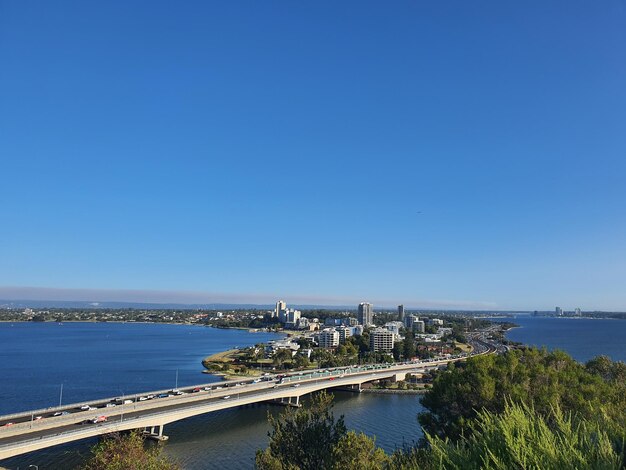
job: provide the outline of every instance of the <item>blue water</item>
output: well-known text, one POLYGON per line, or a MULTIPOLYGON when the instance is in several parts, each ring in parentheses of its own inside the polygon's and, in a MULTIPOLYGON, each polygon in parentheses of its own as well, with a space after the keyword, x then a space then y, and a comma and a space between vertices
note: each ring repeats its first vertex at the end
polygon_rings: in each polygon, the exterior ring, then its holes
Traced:
POLYGON ((0 415, 28 409, 58 406, 63 383, 63 403, 74 403, 101 397, 107 397, 172 387, 176 385, 176 373, 178 369, 178 384, 182 386, 219 380, 216 376, 202 374, 202 359, 211 354, 238 346, 264 342, 279 335, 268 333, 249 333, 243 330, 222 330, 198 326, 130 323, 0 323, 0 415))
POLYGON ((626 361, 626 320, 571 318, 537 317, 525 315, 520 315, 512 319, 505 320, 518 324, 520 328, 511 329, 506 333, 506 337, 511 340, 534 346, 563 350, 580 362, 585 362, 598 355, 605 355, 614 360, 626 361))
MULTIPOLYGON (((58 405, 60 386, 63 382, 63 403, 84 402, 90 399, 174 387, 178 369, 180 386, 220 380, 212 375, 202 374, 201 361, 205 356, 234 347, 256 344, 277 336, 273 334, 251 333, 241 330, 223 330, 194 326, 154 324, 78 323, 57 324, 53 323, 0 323, 0 414, 58 405)), ((282 408, 263 404, 201 415, 168 425, 165 430, 170 439, 163 448, 167 455, 188 470, 253 468, 255 451, 267 446, 269 426, 266 413, 280 413, 282 408)), ((376 437, 378 444, 390 453, 398 446, 418 440, 422 434, 415 416, 423 409, 417 395, 380 395, 337 392, 335 396, 335 415, 344 415, 348 427, 376 437)), ((95 439, 88 440, 52 448, 1 461, 0 466, 13 469, 37 465, 42 469, 69 470, 84 462, 95 439)))
MULTIPOLYGON (((63 402, 80 402, 95 398, 172 387, 178 370, 180 386, 219 380, 202 372, 201 360, 207 355, 227 349, 266 341, 276 335, 235 330, 222 330, 193 326, 153 324, 77 323, 56 324, 52 323, 0 323, 0 414, 58 404, 60 384, 64 384, 63 402)), ((187 470, 253 468, 255 451, 267 445, 267 412, 278 413, 280 408, 262 404, 201 415, 168 425, 165 430, 170 439, 163 449, 167 455, 187 470)), ((578 360, 584 361, 604 353, 615 360, 626 360, 626 321, 550 318, 520 316, 512 320, 521 326, 506 333, 511 340, 565 350, 578 360)), ((387 451, 419 439, 421 435, 415 416, 423 409, 416 395, 378 395, 335 392, 335 415, 344 414, 348 427, 376 437, 377 443, 387 451)), ((37 465, 43 469, 69 470, 84 461, 95 439, 52 448, 0 462, 2 466, 13 469, 37 465)))

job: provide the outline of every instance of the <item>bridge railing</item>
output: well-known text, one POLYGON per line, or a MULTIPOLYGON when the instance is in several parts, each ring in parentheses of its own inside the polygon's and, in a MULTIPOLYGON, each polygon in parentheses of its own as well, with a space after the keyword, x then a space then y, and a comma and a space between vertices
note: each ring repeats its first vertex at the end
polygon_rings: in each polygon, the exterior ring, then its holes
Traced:
MULTIPOLYGON (((407 361, 396 363, 355 365, 329 369, 323 371, 318 369, 319 372, 291 373, 283 375, 282 382, 290 382, 321 377, 328 377, 342 373, 359 373, 368 370, 378 370, 406 365, 426 365, 447 360, 442 358, 434 358, 430 359, 417 361, 407 361)), ((23 418, 30 415, 35 416, 73 409, 79 409, 83 404, 111 402, 116 399, 129 400, 137 401, 140 397, 148 395, 157 395, 170 392, 172 388, 166 389, 130 394, 119 397, 107 397, 85 400, 80 402, 45 408, 34 410, 27 410, 6 415, 0 416, 0 422, 9 422, 13 419, 19 418, 23 418)), ((243 379, 220 382, 212 382, 196 385, 181 386, 181 388, 187 389, 196 387, 221 386, 239 382, 243 379)), ((458 358, 464 358, 475 355, 484 354, 482 353, 471 353, 469 354, 461 354, 458 358)))
MULTIPOLYGON (((117 420, 113 420, 83 429, 57 433, 52 435, 25 439, 10 443, 2 443, 0 439, 0 450, 28 445, 35 442, 44 442, 57 439, 60 436, 64 436, 66 442, 73 441, 98 435, 116 432, 118 427, 128 428, 127 424, 143 420, 154 420, 158 421, 159 417, 178 413, 181 410, 168 410, 166 411, 157 411, 144 416, 133 416, 117 420)), ((273 398, 266 398, 265 395, 280 395, 284 393, 284 389, 275 390, 269 389, 245 394, 245 397, 240 397, 240 393, 236 393, 233 389, 233 396, 227 402, 223 401, 218 401, 204 402, 200 404, 195 404, 185 407, 185 411, 191 411, 213 407, 222 409, 221 405, 228 404, 232 404, 232 406, 239 406, 236 401, 246 398, 248 399, 253 398, 262 397, 269 401, 273 398)), ((367 370, 382 370, 392 368, 390 367, 371 367, 367 370)), ((317 378, 321 378, 334 375, 338 375, 330 371, 317 378)), ((353 372, 356 373, 363 373, 363 370, 353 372)), ((312 382, 311 385, 318 383, 312 382)), ((141 425, 137 428, 145 426, 141 425)))

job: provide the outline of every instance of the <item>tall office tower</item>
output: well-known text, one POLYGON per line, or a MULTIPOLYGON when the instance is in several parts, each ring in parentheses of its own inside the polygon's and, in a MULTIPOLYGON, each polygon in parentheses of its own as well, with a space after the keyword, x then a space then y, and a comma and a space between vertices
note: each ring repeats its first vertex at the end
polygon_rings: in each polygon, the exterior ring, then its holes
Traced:
POLYGON ((286 302, 282 300, 280 300, 276 303, 276 307, 273 315, 271 316, 279 318, 281 316, 281 312, 286 312, 287 307, 286 306, 286 302))
POLYGON ((404 305, 400 304, 402 305, 398 305, 398 320, 402 322, 404 321, 405 312, 404 307, 404 305))
POLYGON ((563 310, 562 308, 557 306, 555 309, 555 315, 558 316, 562 316, 563 314, 563 310))
POLYGON ((359 304, 358 309, 357 319, 360 325, 366 327, 373 324, 373 309, 372 304, 363 302, 359 304))
POLYGON ((580 308, 576 308, 575 311, 575 315, 580 317, 581 315, 581 310, 580 308))

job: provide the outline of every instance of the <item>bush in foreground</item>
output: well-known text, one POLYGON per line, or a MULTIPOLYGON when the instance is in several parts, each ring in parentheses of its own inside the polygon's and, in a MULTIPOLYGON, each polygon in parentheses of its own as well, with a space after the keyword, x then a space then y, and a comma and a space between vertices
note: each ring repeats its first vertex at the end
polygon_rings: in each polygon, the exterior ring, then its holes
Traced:
POLYGON ((161 455, 161 449, 158 445, 146 449, 144 445, 144 440, 139 432, 135 431, 127 435, 114 434, 105 438, 92 449, 93 457, 82 468, 82 470, 178 470, 178 466, 168 461, 165 457, 161 455))

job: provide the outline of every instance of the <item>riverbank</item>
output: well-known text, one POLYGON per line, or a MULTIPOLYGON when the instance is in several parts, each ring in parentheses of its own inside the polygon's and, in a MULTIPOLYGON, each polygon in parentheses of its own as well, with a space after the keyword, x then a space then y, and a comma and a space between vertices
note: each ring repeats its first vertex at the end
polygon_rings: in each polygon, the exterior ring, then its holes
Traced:
POLYGON ((205 368, 202 373, 211 374, 220 377, 226 380, 240 378, 258 377, 262 375, 262 370, 251 368, 240 362, 242 351, 239 349, 231 349, 224 351, 215 353, 203 359, 202 364, 205 368))
POLYGON ((408 389, 404 390, 400 389, 392 389, 370 388, 363 388, 360 393, 377 394, 388 394, 411 395, 420 395, 425 393, 429 390, 425 388, 417 389, 408 389))

